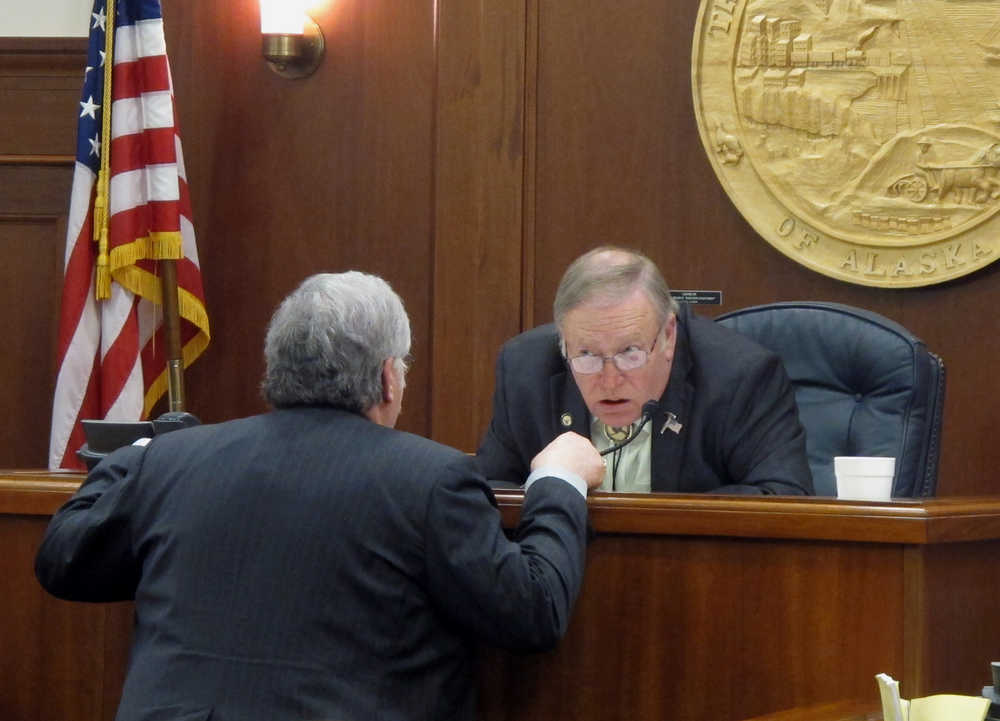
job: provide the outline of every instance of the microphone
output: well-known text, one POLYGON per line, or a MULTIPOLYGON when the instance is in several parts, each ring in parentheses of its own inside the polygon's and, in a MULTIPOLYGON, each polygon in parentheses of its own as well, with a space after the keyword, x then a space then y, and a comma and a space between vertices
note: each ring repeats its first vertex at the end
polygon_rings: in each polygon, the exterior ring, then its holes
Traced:
POLYGON ((658 400, 650 400, 642 405, 642 414, 639 422, 634 432, 630 434, 628 438, 606 449, 599 452, 601 457, 617 451, 621 449, 633 441, 638 435, 640 430, 648 423, 659 408, 658 400))

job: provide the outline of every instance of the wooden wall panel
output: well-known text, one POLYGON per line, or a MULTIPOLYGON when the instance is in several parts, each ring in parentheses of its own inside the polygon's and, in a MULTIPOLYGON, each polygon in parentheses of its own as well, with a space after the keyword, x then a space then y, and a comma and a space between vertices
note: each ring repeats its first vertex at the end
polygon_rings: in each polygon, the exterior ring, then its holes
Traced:
MULTIPOLYGON (((166 25, 213 336, 208 352, 187 372, 188 407, 208 422, 263 410, 258 394, 264 326, 278 300, 308 273, 354 267, 382 274, 401 292, 413 319, 415 360, 400 426, 473 451, 489 417, 495 352, 504 338, 549 318, 556 284, 568 261, 591 246, 608 241, 639 247, 659 263, 674 288, 723 290, 724 305, 701 309, 709 315, 756 303, 807 298, 850 303, 880 312, 910 327, 944 357, 949 372, 940 492, 970 494, 996 491, 992 471, 1000 462, 1000 445, 992 443, 993 359, 1000 351, 991 304, 998 271, 994 267, 940 286, 894 291, 849 285, 807 270, 766 244, 741 217, 715 178, 698 136, 691 98, 689 55, 699 3, 694 0, 550 3, 533 0, 395 0, 338 0, 316 12, 327 38, 327 58, 313 77, 291 82, 272 74, 261 59, 255 0, 168 6, 166 25)), ((24 170, 26 159, 51 169, 71 151, 83 40, 8 39, 0 42, 0 155, 24 170)), ((65 196, 67 167, 55 184, 39 174, 0 185, 0 203, 23 214, 35 198, 65 196)), ((46 209, 44 221, 6 227, 21 249, 42 242, 52 258, 58 220, 46 209)), ((25 359, 38 358, 54 337, 51 323, 39 336, 22 340, 25 359)), ((40 445, 23 457, 0 445, 0 461, 41 464, 40 445)), ((43 401, 19 412, 47 429, 48 388, 43 401)), ((24 258, 27 275, 42 273, 47 260, 24 258)), ((2 390, 13 407, 27 402, 2 390)), ((51 282, 45 304, 57 302, 51 282)))
POLYGON ((0 251, 4 258, 0 273, 0 334, 6 340, 7 350, 0 359, 0 377, 7 379, 0 391, 0 401, 7 410, 0 419, 0 464, 10 467, 42 467, 48 462, 48 433, 55 380, 55 352, 71 170, 67 161, 40 157, 25 162, 10 156, 0 156, 0 251))
POLYGON ((521 329, 521 236, 524 220, 523 197, 524 159, 526 16, 524 0, 495 0, 484 3, 440 3, 438 24, 439 32, 435 158, 435 217, 432 378, 432 434, 436 439, 472 451, 490 418, 493 367, 498 346, 521 329))
POLYGON ((252 0, 214 1, 169 7, 166 25, 213 338, 208 350, 186 375, 190 409, 208 422, 262 411, 258 388, 263 369, 262 346, 266 323, 278 301, 306 276, 315 272, 358 269, 383 275, 402 296, 411 317, 416 362, 409 378, 400 427, 423 433, 429 431, 432 242, 434 23, 433 3, 349 0, 331 4, 315 16, 326 35, 327 56, 313 77, 291 81, 273 74, 261 57, 257 4, 252 0))
POLYGON ((48 453, 48 427, 51 414, 51 401, 55 384, 55 358, 53 353, 58 325, 58 288, 61 277, 64 218, 48 218, 6 219, 0 214, 0 253, 17 271, 3 273, 3 281, 0 285, 0 337, 10 339, 5 353, 0 358, 0 376, 6 380, 3 392, 6 411, 0 418, 0 436, 4 439, 0 451, 0 461, 11 467, 38 467, 46 464, 48 453))
POLYGON ((75 151, 75 122, 86 56, 86 40, 81 38, 0 38, 0 149, 0 154, 39 155, 72 155, 75 151))
POLYGON ((5 259, 0 269, 0 332, 7 346, 0 364, 0 404, 7 410, 0 419, 0 464, 9 467, 41 467, 48 463, 48 434, 55 377, 55 348, 72 163, 76 110, 85 58, 85 42, 78 39, 49 38, 25 39, 0 38, 0 251, 5 259))

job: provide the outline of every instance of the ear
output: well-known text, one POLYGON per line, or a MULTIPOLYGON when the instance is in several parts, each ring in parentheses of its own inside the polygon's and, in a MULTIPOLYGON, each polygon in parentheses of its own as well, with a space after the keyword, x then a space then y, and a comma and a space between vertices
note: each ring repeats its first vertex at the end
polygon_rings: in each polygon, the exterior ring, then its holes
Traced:
POLYGON ((396 386, 396 371, 393 358, 389 358, 384 361, 381 373, 382 391, 382 399, 383 403, 390 403, 395 400, 396 386))
POLYGON ((673 359, 676 346, 677 334, 677 318, 676 314, 671 314, 666 327, 666 336, 665 348, 666 356, 669 361, 673 359))

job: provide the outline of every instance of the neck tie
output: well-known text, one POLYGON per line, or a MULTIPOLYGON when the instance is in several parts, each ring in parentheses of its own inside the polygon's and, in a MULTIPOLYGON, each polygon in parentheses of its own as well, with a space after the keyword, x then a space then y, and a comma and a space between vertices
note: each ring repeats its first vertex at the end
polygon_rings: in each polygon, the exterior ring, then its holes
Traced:
POLYGON ((617 427, 604 424, 604 432, 607 438, 613 443, 619 443, 627 439, 632 435, 635 424, 630 424, 626 426, 617 427))

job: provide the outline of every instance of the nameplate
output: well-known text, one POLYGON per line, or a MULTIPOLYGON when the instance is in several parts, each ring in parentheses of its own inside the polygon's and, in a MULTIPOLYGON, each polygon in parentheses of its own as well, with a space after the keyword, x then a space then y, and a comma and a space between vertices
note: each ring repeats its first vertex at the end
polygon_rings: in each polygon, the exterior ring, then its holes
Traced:
POLYGON ((694 305, 722 305, 722 291, 698 290, 673 290, 669 292, 673 298, 678 301, 694 305))

